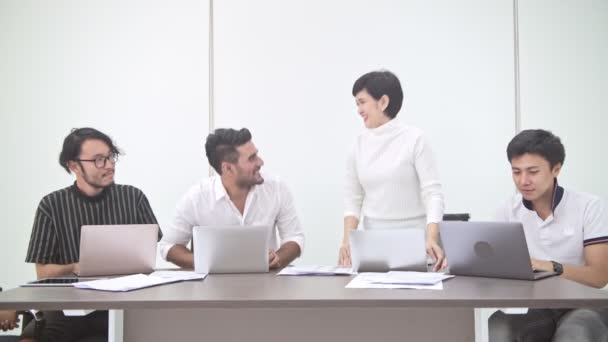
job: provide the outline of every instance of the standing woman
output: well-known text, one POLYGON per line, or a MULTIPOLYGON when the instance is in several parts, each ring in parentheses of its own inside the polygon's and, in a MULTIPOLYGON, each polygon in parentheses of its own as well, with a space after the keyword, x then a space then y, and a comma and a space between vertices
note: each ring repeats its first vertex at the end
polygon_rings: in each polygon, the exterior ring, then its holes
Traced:
POLYGON ((357 139, 354 147, 348 157, 346 172, 344 229, 343 241, 339 254, 339 265, 351 265, 349 238, 349 233, 358 228, 360 220, 364 229, 408 228, 426 228, 426 252, 433 258, 435 271, 446 266, 444 254, 438 243, 439 239, 438 223, 442 220, 444 205, 443 195, 437 169, 431 148, 423 131, 417 128, 405 125, 395 119, 402 106, 403 92, 398 78, 389 71, 382 70, 368 73, 362 76, 354 83, 352 94, 355 98, 359 114, 363 119, 366 129, 357 139))

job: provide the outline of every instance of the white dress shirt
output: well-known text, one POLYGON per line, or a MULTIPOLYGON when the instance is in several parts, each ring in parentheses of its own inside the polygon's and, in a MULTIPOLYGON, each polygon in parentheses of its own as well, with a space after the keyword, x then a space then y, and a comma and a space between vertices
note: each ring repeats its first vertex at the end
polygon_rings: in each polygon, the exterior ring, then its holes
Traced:
POLYGON ((298 243, 302 254, 304 245, 304 233, 296 212, 292 197, 286 186, 278 178, 265 177, 264 184, 253 186, 247 196, 244 211, 242 215, 230 199, 223 185, 220 177, 216 175, 202 181, 191 187, 184 197, 178 202, 173 222, 162 230, 163 236, 160 242, 160 254, 166 261, 169 250, 176 244, 186 245, 191 241, 193 226, 226 225, 256 226, 263 225, 272 227, 273 231, 270 235, 269 247, 278 248, 277 232, 282 244, 291 241, 298 243))
POLYGON ((517 222, 522 222, 530 256, 534 259, 555 261, 566 264, 579 265, 585 265, 584 247, 594 244, 603 243, 608 243, 608 212, 605 202, 596 196, 585 193, 566 190, 560 187, 560 194, 553 208, 553 213, 544 220, 540 218, 529 202, 525 204, 520 193, 513 196, 498 212, 496 216, 496 221, 517 222))
POLYGON ((442 221, 444 206, 444 200, 438 173, 432 151, 422 131, 417 128, 404 125, 395 118, 379 127, 365 130, 358 138, 348 158, 346 170, 345 205, 345 216, 365 217, 364 221, 392 220, 413 227, 442 221))

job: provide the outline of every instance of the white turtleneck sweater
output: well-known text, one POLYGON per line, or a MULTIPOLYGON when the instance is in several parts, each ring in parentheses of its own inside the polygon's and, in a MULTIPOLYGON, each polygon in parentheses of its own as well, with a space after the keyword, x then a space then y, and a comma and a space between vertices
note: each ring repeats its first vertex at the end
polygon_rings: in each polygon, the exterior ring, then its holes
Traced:
POLYGON ((441 222, 444 208, 444 200, 440 182, 432 151, 422 130, 405 125, 394 119, 379 127, 365 130, 358 138, 348 157, 346 171, 345 204, 345 216, 364 217, 369 220, 392 220, 404 222, 408 225, 416 225, 441 222))

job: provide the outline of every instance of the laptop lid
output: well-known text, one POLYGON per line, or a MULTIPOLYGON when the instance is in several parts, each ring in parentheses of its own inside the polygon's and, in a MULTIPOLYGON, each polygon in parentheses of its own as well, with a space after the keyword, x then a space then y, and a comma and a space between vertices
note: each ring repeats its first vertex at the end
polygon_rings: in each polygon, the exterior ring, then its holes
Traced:
POLYGON ((268 260, 269 240, 269 235, 272 230, 269 226, 196 226, 193 230, 194 264, 196 273, 249 273, 268 272, 269 268, 268 260))
POLYGON ((153 271, 156 261, 157 240, 159 228, 157 224, 143 224, 141 225, 84 225, 81 229, 79 266, 78 276, 99 276, 144 273, 149 273, 153 271))
POLYGON ((353 270, 359 272, 385 272, 391 270, 414 271, 427 272, 427 262, 425 244, 425 230, 421 228, 409 228, 405 229, 389 229, 355 230, 349 234, 352 266, 353 270))
POLYGON ((516 222, 467 222, 445 221, 439 223, 441 239, 444 247, 451 275, 460 275, 531 280, 541 279, 556 274, 552 272, 533 272, 522 223, 516 222))

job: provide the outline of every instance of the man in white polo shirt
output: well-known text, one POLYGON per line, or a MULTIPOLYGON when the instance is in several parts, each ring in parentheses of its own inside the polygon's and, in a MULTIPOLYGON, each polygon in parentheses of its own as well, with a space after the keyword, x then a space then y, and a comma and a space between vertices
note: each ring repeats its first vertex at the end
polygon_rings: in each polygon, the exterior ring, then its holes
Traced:
MULTIPOLYGON (((608 284, 608 215, 605 202, 593 195, 571 191, 558 185, 557 179, 565 159, 564 147, 558 137, 545 130, 524 130, 512 139, 507 148, 507 155, 512 167, 512 176, 519 193, 513 197, 499 213, 497 220, 522 222, 533 268, 542 271, 554 271, 562 277, 590 286, 601 288, 608 284)), ((489 332, 490 342, 505 341, 605 341, 608 337, 608 309, 530 309, 526 315, 507 315, 499 311, 492 315, 489 322, 489 332)))
POLYGON ((176 213, 172 223, 163 229, 163 237, 160 242, 160 251, 163 258, 181 267, 194 268, 193 253, 186 246, 192 238, 193 227, 211 225, 263 225, 273 227, 270 245, 273 249, 269 251, 269 268, 277 268, 286 266, 301 254, 304 244, 304 234, 290 193, 285 185, 279 179, 261 176, 260 170, 264 163, 258 154, 258 150, 251 140, 252 136, 248 129, 244 128, 240 130, 228 129, 218 129, 207 137, 205 148, 209 163, 219 175, 205 179, 193 186, 177 204, 176 213), (280 237, 280 248, 276 239, 277 231, 280 237))

